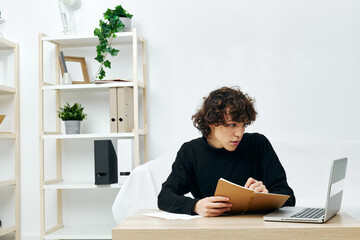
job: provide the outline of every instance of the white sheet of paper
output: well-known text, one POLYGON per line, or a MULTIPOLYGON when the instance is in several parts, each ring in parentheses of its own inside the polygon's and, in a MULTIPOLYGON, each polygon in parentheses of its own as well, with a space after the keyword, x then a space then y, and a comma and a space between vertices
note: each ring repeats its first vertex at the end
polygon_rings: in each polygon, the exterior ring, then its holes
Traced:
POLYGON ((176 219, 184 220, 188 220, 198 218, 202 216, 196 215, 192 215, 182 214, 178 214, 166 212, 154 212, 152 213, 145 213, 141 215, 147 216, 161 218, 172 220, 178 220, 176 219))

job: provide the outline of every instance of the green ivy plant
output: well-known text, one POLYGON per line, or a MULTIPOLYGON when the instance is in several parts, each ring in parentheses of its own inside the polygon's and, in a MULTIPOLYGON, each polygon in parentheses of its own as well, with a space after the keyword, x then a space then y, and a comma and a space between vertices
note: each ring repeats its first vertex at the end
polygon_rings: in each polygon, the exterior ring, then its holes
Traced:
POLYGON ((87 115, 87 114, 84 113, 84 107, 82 107, 82 105, 78 103, 74 103, 74 104, 72 107, 68 102, 62 107, 60 107, 60 111, 58 111, 58 117, 64 121, 69 120, 79 120, 81 121, 85 119, 87 115))
POLYGON ((113 9, 108 9, 103 15, 103 19, 100 20, 99 24, 100 28, 95 28, 94 35, 98 37, 99 41, 98 45, 96 46, 96 50, 97 56, 94 58, 101 64, 97 72, 92 81, 94 81, 98 77, 101 81, 105 76, 105 67, 111 69, 111 62, 106 59, 108 53, 112 56, 117 56, 119 50, 112 47, 112 42, 115 37, 116 39, 116 34, 114 34, 123 30, 125 26, 119 18, 121 17, 132 18, 133 16, 126 11, 120 4, 113 9))

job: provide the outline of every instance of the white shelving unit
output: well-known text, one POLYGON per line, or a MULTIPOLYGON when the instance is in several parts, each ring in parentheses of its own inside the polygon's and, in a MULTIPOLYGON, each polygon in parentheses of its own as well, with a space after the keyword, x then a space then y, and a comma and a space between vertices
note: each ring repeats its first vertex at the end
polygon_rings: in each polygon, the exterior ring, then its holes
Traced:
POLYGON ((1 170, 0 183, 0 219, 3 225, 0 229, 0 237, 9 234, 14 234, 16 240, 20 240, 20 174, 19 133, 19 55, 18 44, 0 37, 0 54, 2 61, 6 61, 9 56, 12 56, 8 62, 1 62, 0 74, 2 75, 2 80, 0 80, 0 115, 5 113, 6 117, 2 125, 5 121, 12 122, 8 125, 11 125, 10 130, 6 130, 2 132, 0 124, 0 166, 1 170), (9 69, 5 66, 12 65, 11 73, 6 71, 9 69), (9 146, 6 150, 2 146, 9 146), (14 174, 6 174, 11 172, 14 174), (11 179, 7 179, 9 175, 11 179), (13 166, 9 168, 8 166, 13 166), (11 209, 9 213, 9 208, 11 209))
MULTIPOLYGON (((39 136, 40 144, 40 151, 41 225, 41 239, 111 239, 111 231, 114 225, 102 226, 102 222, 99 218, 99 227, 86 227, 72 226, 63 221, 63 213, 65 210, 63 205, 64 191, 101 191, 105 189, 109 191, 119 190, 122 185, 121 183, 99 186, 94 184, 94 181, 84 180, 76 181, 63 178, 64 159, 62 157, 68 153, 64 147, 67 141, 90 141, 98 139, 113 139, 130 138, 134 140, 133 157, 134 155, 135 166, 147 161, 147 133, 146 100, 146 52, 145 39, 139 35, 135 28, 130 32, 126 32, 118 33, 116 38, 112 41, 113 46, 119 45, 132 48, 132 81, 101 84, 84 84, 60 85, 60 68, 57 59, 61 50, 65 51, 67 50, 89 48, 95 53, 95 47, 98 43, 97 37, 80 35, 74 36, 63 36, 53 37, 42 34, 39 35, 39 85, 40 97, 39 101, 40 115, 39 114, 40 128, 39 136), (97 132, 99 131, 76 134, 63 134, 62 132, 60 119, 56 118, 55 130, 48 131, 44 126, 47 121, 47 117, 45 114, 45 106, 47 102, 43 100, 46 93, 54 93, 54 104, 53 109, 58 109, 62 105, 61 101, 64 96, 69 94, 87 96, 93 94, 108 94, 110 87, 130 87, 133 91, 134 113, 134 127, 132 132, 110 133, 110 131, 97 132), (47 202, 46 197, 47 191, 55 191, 56 193, 56 211, 57 217, 55 226, 47 228, 46 207, 47 202), (56 155, 53 161, 56 169, 56 177, 46 179, 46 149, 45 145, 47 141, 51 141, 55 142, 56 155), (52 44, 55 49, 55 68, 54 75, 50 77, 45 76, 44 67, 46 51, 43 44, 52 44), (142 77, 138 77, 138 54, 141 54, 142 70, 142 77), (140 100, 142 100, 142 114, 143 126, 140 126, 140 100), (141 47, 142 51, 138 53, 138 47, 141 47), (143 155, 139 154, 142 149, 143 155)), ((93 165, 93 159, 89 159, 88 163, 93 165)), ((108 124, 110 124, 109 116, 103 116, 108 120, 108 124)), ((91 59, 87 59, 87 61, 96 61, 91 59)), ((110 106, 102 106, 107 109, 110 106)), ((95 204, 93 208, 98 207, 95 204)))

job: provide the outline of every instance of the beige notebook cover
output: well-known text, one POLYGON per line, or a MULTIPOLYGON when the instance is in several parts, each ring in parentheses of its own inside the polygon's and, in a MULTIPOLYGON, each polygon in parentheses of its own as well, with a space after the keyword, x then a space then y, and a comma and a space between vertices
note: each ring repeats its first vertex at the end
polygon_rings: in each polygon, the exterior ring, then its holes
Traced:
POLYGON ((223 196, 229 198, 232 205, 230 212, 239 212, 243 213, 248 212, 269 211, 279 209, 287 200, 291 196, 287 195, 267 193, 259 193, 231 182, 224 179, 220 178, 217 185, 214 196, 223 196))

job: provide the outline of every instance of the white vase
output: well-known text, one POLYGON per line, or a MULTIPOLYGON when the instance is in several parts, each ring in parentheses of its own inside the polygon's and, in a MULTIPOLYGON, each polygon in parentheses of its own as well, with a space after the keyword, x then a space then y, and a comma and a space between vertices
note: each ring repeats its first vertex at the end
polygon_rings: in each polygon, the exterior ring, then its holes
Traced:
POLYGON ((63 76, 62 80, 62 84, 65 85, 72 84, 72 79, 70 73, 64 73, 63 76))
POLYGON ((64 121, 65 123, 65 130, 66 134, 80 134, 80 125, 81 121, 79 120, 68 120, 64 121))

